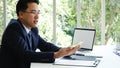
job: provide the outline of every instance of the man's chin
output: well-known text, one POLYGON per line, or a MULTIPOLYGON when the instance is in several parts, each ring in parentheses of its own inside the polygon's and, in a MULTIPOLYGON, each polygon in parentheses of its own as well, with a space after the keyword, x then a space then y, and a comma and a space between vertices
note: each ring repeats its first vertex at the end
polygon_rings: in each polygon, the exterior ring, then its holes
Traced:
POLYGON ((32 27, 33 28, 37 26, 35 25, 34 25, 30 27, 32 27))

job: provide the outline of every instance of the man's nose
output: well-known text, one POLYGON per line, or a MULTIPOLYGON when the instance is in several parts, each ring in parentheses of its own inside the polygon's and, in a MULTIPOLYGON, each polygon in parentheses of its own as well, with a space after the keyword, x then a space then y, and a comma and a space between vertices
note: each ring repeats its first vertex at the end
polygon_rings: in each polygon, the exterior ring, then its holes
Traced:
POLYGON ((36 14, 35 17, 35 19, 38 19, 39 18, 39 14, 36 14))

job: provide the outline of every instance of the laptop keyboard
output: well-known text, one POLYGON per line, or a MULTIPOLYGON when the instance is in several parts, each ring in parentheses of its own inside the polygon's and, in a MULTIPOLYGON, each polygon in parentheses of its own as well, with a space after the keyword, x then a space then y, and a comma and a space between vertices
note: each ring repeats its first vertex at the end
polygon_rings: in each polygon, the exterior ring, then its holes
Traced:
POLYGON ((92 56, 82 56, 72 55, 71 57, 76 60, 84 60, 91 61, 96 60, 96 57, 92 56))
POLYGON ((76 55, 73 55, 64 57, 65 59, 78 60, 83 60, 92 61, 96 60, 96 57, 92 56, 80 56, 76 55))

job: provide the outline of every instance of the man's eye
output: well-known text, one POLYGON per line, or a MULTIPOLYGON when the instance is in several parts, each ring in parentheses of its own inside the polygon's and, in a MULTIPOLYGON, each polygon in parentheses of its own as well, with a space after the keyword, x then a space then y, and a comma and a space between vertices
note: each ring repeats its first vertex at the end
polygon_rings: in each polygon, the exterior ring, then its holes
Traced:
POLYGON ((35 14, 37 13, 33 11, 31 13, 35 14))
POLYGON ((34 11, 33 11, 30 13, 35 14, 40 14, 39 10, 38 12, 34 11))

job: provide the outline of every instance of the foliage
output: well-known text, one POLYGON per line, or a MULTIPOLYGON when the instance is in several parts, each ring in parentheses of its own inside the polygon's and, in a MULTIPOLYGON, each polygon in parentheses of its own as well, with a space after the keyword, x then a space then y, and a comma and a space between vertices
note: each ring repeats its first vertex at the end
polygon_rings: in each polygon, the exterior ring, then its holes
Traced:
POLYGON ((113 22, 114 22, 113 26, 115 27, 111 29, 114 31, 110 33, 113 34, 111 35, 114 41, 116 42, 120 42, 120 25, 119 27, 120 23, 120 18, 119 20, 120 15, 119 15, 117 16, 116 16, 113 22))
POLYGON ((105 36, 106 34, 106 39, 113 38, 113 41, 117 41, 115 40, 120 39, 119 35, 120 37, 119 33, 120 34, 120 32, 119 32, 120 30, 120 26, 119 28, 120 24, 120 17, 119 19, 120 15, 119 13, 120 9, 120 3, 119 5, 120 1, 120 0, 114 0, 116 1, 112 0, 106 0, 107 4, 106 2, 106 32, 105 36))
MULTIPOLYGON (((77 17, 76 12, 77 14, 76 8, 77 4, 76 6, 76 0, 68 0, 67 3, 68 3, 66 8, 64 7, 64 11, 65 13, 64 14, 60 13, 58 14, 59 18, 60 22, 61 20, 62 26, 61 28, 67 35, 72 36, 73 36, 73 29, 78 26, 76 25, 77 23, 77 17)), ((61 6, 63 7, 65 5, 61 6)), ((64 4, 66 3, 61 3, 64 4)))
POLYGON ((95 42, 96 40, 95 44, 100 44, 101 42, 101 22, 100 24, 101 20, 101 1, 99 0, 91 0, 93 1, 89 0, 81 0, 80 5, 81 3, 81 24, 80 22, 81 26, 81 27, 86 28, 92 28, 96 29, 96 37, 95 42))

